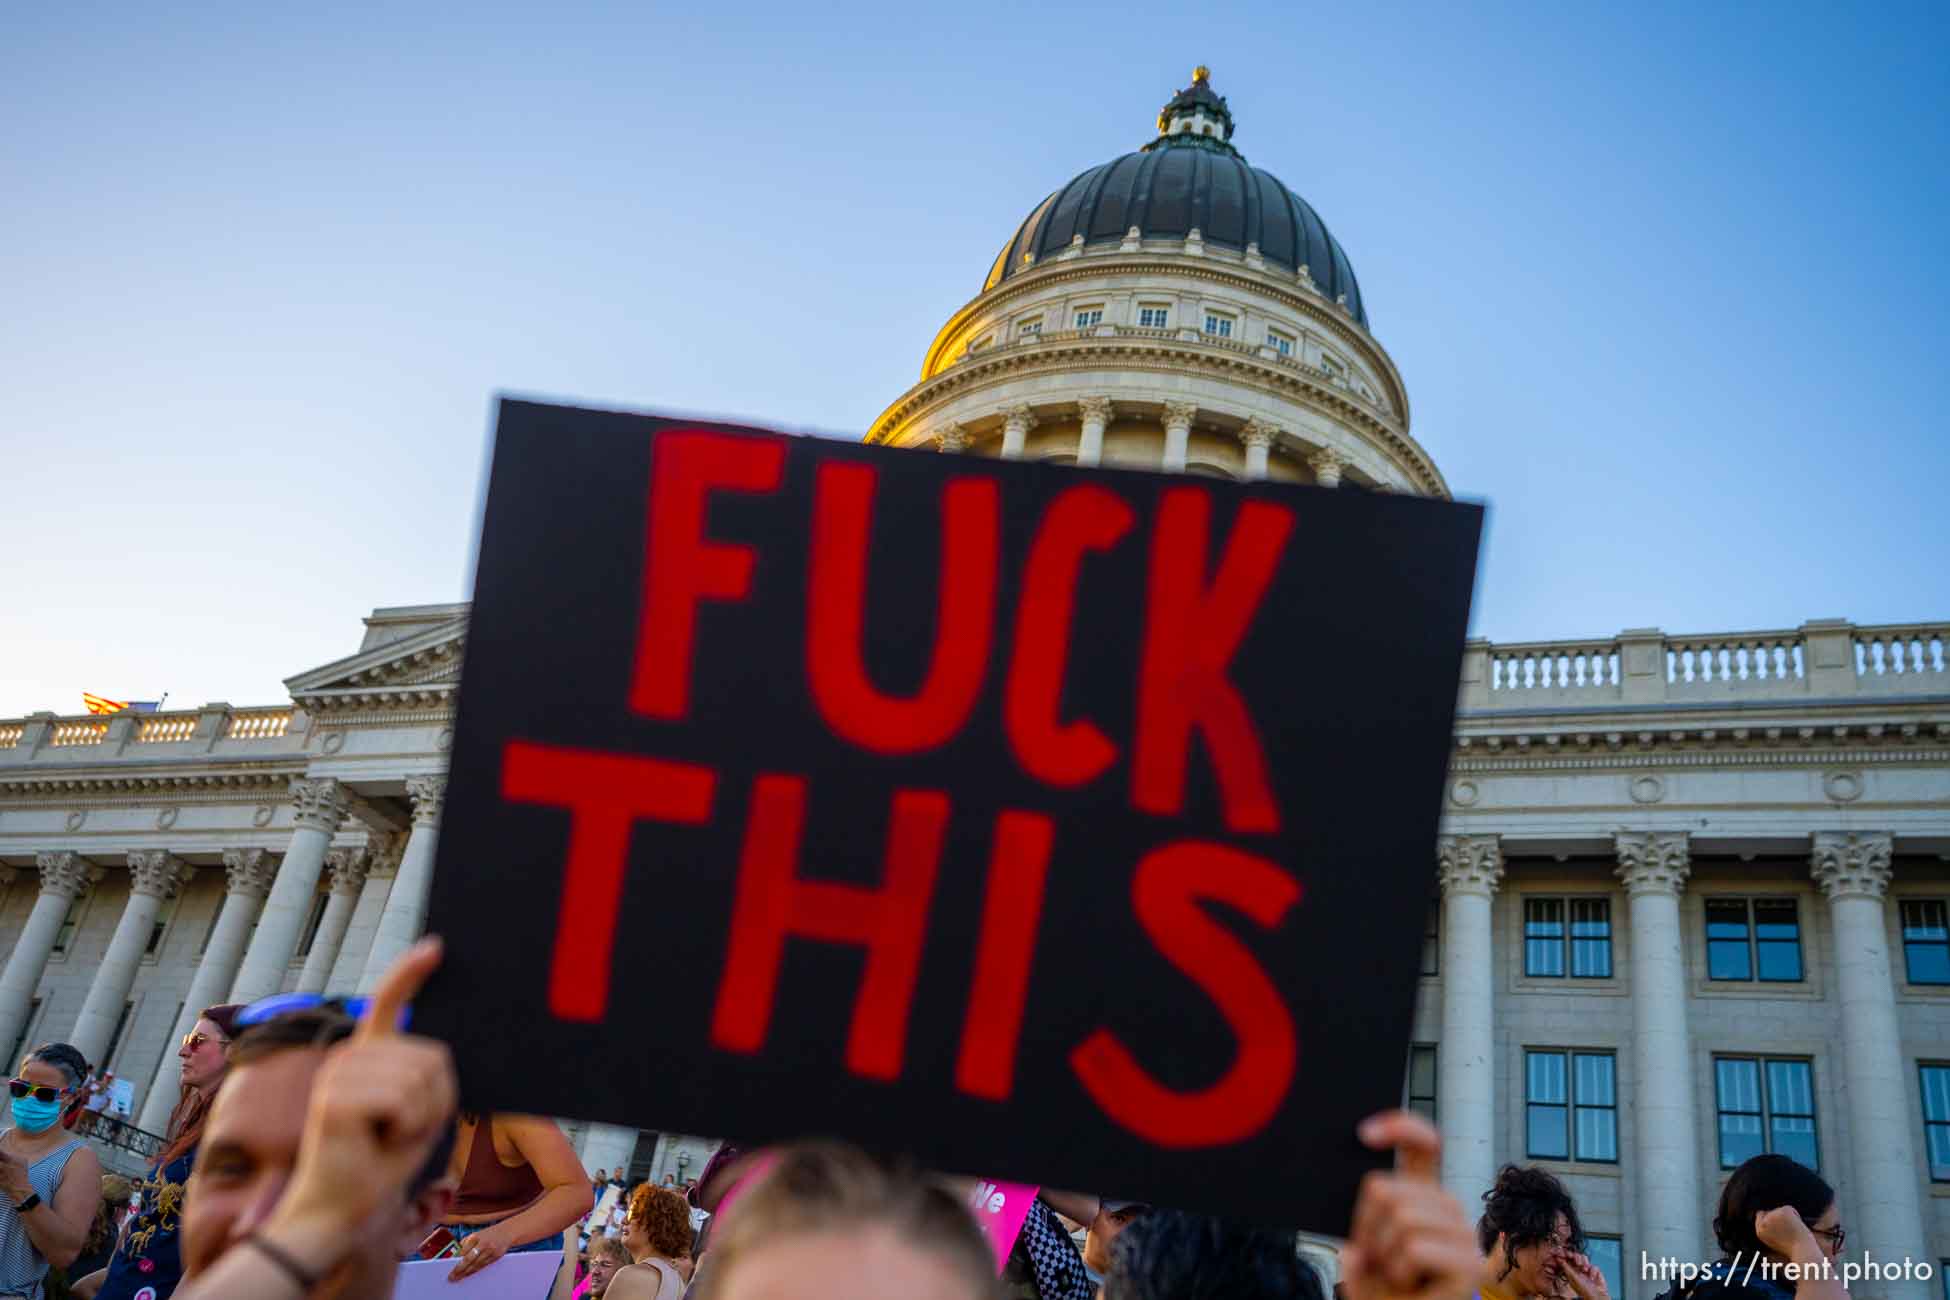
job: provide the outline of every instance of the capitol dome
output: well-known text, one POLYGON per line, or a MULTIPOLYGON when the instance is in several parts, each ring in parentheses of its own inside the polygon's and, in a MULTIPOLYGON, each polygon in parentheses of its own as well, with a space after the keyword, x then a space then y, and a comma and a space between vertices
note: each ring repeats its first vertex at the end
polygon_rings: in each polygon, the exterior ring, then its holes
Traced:
POLYGON ((1234 122, 1224 99, 1210 89, 1208 69, 1199 67, 1191 87, 1178 93, 1160 113, 1158 138, 1140 149, 1084 172, 1043 200, 1022 222, 995 261, 984 284, 985 290, 1082 240, 1083 247, 1129 239, 1184 238, 1197 229, 1205 242, 1244 253, 1253 246, 1266 262, 1296 273, 1304 265, 1327 298, 1344 302, 1354 320, 1368 324, 1359 289, 1348 257, 1312 207, 1268 171, 1250 166, 1230 142, 1234 122))
POLYGON ((1313 208, 1269 172, 1250 166, 1233 143, 1234 117, 1202 66, 1156 117, 1156 135, 1140 148, 1080 174, 1035 205, 994 259, 980 292, 947 319, 923 357, 920 380, 881 414, 867 435, 870 442, 962 453, 1446 497, 1448 489, 1433 461, 1409 433, 1408 394, 1393 361, 1373 335, 1350 261, 1313 208))

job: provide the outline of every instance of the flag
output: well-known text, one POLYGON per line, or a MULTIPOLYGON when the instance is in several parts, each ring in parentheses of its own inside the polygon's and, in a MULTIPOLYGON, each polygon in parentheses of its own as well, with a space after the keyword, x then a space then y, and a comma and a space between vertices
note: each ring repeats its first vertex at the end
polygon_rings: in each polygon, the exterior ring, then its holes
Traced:
POLYGON ((111 714, 130 708, 130 702, 115 700, 85 692, 82 697, 87 713, 97 715, 111 714))

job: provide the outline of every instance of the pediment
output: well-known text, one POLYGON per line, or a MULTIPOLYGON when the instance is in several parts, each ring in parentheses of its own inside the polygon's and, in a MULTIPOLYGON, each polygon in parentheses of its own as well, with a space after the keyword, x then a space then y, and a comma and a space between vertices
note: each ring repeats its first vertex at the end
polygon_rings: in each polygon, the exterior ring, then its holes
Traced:
POLYGON ((284 682, 294 701, 302 705, 393 695, 447 694, 459 684, 468 621, 464 615, 289 678, 284 682))

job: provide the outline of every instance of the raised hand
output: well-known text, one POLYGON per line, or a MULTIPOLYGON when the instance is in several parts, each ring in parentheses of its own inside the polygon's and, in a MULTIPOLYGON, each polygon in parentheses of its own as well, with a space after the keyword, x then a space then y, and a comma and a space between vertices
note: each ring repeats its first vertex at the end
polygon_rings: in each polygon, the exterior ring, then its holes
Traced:
POLYGON ((1375 1150, 1393 1148, 1398 1156, 1394 1173, 1371 1172, 1363 1179, 1357 1198, 1349 1242, 1340 1254, 1342 1285, 1349 1300, 1464 1300, 1474 1292, 1482 1264, 1473 1232, 1459 1204, 1437 1182, 1440 1142, 1436 1129, 1417 1113, 1397 1109, 1367 1118, 1358 1129, 1361 1141, 1375 1150))
POLYGON ((446 1044, 399 1033, 400 1014, 440 963, 442 942, 430 936, 408 949, 383 976, 366 1013, 348 1041, 328 1053, 314 1084, 293 1175, 272 1222, 281 1239, 287 1231, 304 1241, 357 1234, 381 1211, 388 1211, 429 1156, 434 1145, 453 1122, 457 1093, 455 1072, 446 1044))

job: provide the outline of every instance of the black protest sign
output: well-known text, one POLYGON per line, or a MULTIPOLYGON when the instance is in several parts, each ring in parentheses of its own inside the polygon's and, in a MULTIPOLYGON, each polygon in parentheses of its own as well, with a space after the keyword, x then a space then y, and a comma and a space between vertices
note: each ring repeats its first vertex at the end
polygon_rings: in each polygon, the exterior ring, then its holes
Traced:
POLYGON ((1343 1227, 1359 1174, 1377 1162, 1352 1137, 1359 1117, 1398 1101, 1481 515, 1476 507, 1390 495, 891 450, 669 419, 508 402, 501 405, 430 918, 450 952, 415 1024, 454 1043, 466 1104, 761 1141, 804 1134, 844 1136, 952 1172, 1077 1188, 1330 1230, 1343 1227))

